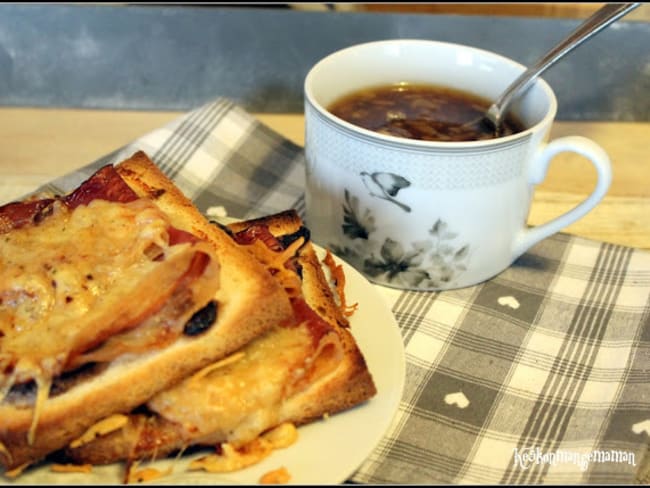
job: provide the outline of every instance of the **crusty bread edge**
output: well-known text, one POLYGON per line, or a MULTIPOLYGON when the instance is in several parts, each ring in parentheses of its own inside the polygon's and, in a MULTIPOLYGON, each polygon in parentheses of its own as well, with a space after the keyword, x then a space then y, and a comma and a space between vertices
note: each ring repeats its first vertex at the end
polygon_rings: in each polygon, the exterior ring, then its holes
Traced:
MULTIPOLYGON (((349 329, 339 324, 341 312, 334 301, 334 297, 313 246, 308 241, 301 251, 299 260, 302 267, 302 287, 307 303, 338 331, 343 350, 342 359, 336 369, 302 391, 284 400, 275 418, 277 422, 291 422, 297 425, 302 425, 332 414, 358 406, 375 395, 376 391, 372 376, 368 369, 364 358, 349 329)), ((124 431, 120 430, 111 433, 97 441, 86 444, 79 449, 71 449, 66 452, 75 462, 110 463, 125 457, 124 450, 130 449, 130 437, 143 435, 145 439, 166 439, 168 430, 170 444, 155 442, 156 455, 164 456, 183 446, 182 429, 174 423, 163 420, 149 424, 136 416, 132 416, 124 431), (140 425, 151 425, 154 432, 147 436, 138 429, 140 425)), ((300 230, 302 223, 295 211, 286 211, 277 214, 252 220, 231 223, 227 226, 231 232, 238 232, 256 224, 266 225, 274 236, 291 234, 300 230)), ((273 329, 267 333, 273 334, 273 329)))
MULTIPOLYGON (((289 421, 299 425, 306 424, 324 416, 336 413, 358 405, 372 398, 377 392, 375 384, 362 352, 348 327, 342 326, 348 323, 337 305, 332 291, 312 243, 309 241, 301 248, 299 261, 302 266, 303 292, 307 304, 337 329, 343 346, 343 359, 336 369, 305 390, 288 399, 283 407, 284 421, 289 421)), ((265 224, 274 236, 278 236, 295 233, 304 225, 295 210, 287 210, 279 213, 247 221, 230 223, 228 227, 235 233, 255 224, 265 224)))
POLYGON ((216 296, 219 306, 217 324, 196 338, 184 337, 165 349, 123 362, 117 361, 92 382, 46 401, 39 421, 34 446, 27 445, 26 434, 32 419, 33 408, 17 408, 12 405, 0 404, 0 448, 0 460, 7 470, 38 461, 50 452, 63 447, 97 421, 113 413, 127 413, 159 391, 169 387, 200 368, 243 346, 275 324, 291 316, 291 308, 286 294, 270 276, 264 267, 236 245, 222 230, 208 222, 192 204, 143 152, 138 152, 116 166, 121 175, 138 194, 152 196, 161 208, 172 217, 172 224, 208 240, 218 252, 221 267, 222 285, 216 296), (6 455, 4 448, 12 454, 6 455))

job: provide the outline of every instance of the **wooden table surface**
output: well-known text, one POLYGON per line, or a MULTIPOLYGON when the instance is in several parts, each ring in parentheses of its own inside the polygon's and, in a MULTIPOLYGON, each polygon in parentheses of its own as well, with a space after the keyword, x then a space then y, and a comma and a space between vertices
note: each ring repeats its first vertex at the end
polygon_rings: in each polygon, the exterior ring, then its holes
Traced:
MULTIPOLYGON (((19 196, 30 188, 91 162, 178 117, 181 112, 155 112, 20 108, 0 108, 0 204, 19 196)), ((585 217, 564 230, 569 233, 588 238, 650 250, 650 123, 616 122, 556 122, 552 129, 551 138, 567 135, 582 135, 600 144, 610 156, 613 168, 613 182, 607 195, 601 203, 585 217)), ((557 156, 551 165, 547 178, 538 188, 533 202, 529 223, 536 226, 573 207, 590 193, 595 181, 595 170, 580 156, 566 153, 557 156)), ((297 144, 302 145, 304 141, 304 117, 300 114, 255 114, 259 120, 297 144)))

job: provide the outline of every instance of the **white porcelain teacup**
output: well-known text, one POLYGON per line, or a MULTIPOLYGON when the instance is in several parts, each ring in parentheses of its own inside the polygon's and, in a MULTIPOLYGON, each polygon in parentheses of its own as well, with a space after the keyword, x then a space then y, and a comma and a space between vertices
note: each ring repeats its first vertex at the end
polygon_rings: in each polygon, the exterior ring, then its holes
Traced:
POLYGON ((305 78, 306 220, 315 242, 332 250, 375 283, 412 290, 441 290, 474 285, 495 276, 536 243, 583 217, 604 197, 611 182, 610 161, 605 151, 592 141, 580 136, 561 137, 548 143, 548 134, 558 109, 555 94, 541 78, 510 108, 527 129, 509 136, 480 141, 458 142, 425 141, 391 136, 358 127, 331 114, 326 108, 343 96, 360 89, 402 82, 446 86, 494 100, 526 67, 497 54, 469 46, 425 40, 401 39, 358 44, 331 54, 314 65, 305 78), (574 151, 586 157, 596 169, 598 178, 593 192, 576 207, 545 224, 530 228, 526 225, 535 186, 544 180, 550 160, 561 151, 574 151))

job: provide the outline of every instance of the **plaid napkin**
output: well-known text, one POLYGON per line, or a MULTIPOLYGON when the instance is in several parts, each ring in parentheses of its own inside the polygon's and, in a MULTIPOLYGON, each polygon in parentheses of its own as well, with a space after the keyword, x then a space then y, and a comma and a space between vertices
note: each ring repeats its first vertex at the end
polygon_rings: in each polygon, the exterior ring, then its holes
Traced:
MULTIPOLYGON (((392 308, 403 337, 407 360, 406 387, 398 412, 385 437, 349 481, 370 483, 573 484, 634 482, 650 441, 650 254, 635 249, 588 240, 561 233, 543 241, 496 278, 474 287, 437 293, 401 291, 376 286, 392 308)), ((92 164, 43 188, 60 192, 70 190, 105 163, 116 163, 143 149, 203 211, 222 205, 232 217, 251 218, 293 207, 304 217, 304 149, 286 140, 227 99, 219 99, 189 113, 92 164)))

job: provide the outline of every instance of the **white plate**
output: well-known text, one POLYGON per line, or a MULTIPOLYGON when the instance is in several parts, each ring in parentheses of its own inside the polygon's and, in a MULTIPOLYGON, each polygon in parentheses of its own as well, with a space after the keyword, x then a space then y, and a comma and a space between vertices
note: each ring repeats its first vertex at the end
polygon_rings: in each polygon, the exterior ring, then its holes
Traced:
MULTIPOLYGON (((317 422, 299 428, 299 440, 290 447, 275 452, 258 464, 234 473, 219 474, 185 470, 190 460, 206 453, 185 456, 176 461, 162 460, 145 465, 162 470, 173 465, 173 473, 152 481, 153 484, 258 484, 262 475, 283 466, 287 469, 291 476, 290 484, 318 484, 325 485, 342 483, 354 473, 377 445, 389 427, 400 403, 405 379, 405 357, 402 338, 391 310, 375 288, 359 273, 340 259, 335 260, 343 266, 346 277, 346 296, 350 304, 359 303, 358 309, 351 319, 351 330, 363 353, 378 390, 377 395, 364 404, 317 422)), ((94 467, 92 473, 52 473, 47 464, 27 471, 10 484, 121 484, 125 465, 118 463, 112 465, 94 467)), ((7 478, 0 478, 0 483, 7 483, 7 478)), ((318 248, 320 256, 325 254, 318 248)))

